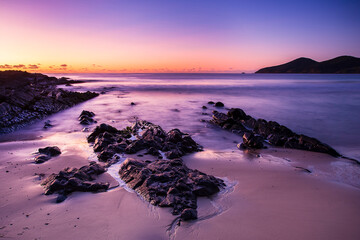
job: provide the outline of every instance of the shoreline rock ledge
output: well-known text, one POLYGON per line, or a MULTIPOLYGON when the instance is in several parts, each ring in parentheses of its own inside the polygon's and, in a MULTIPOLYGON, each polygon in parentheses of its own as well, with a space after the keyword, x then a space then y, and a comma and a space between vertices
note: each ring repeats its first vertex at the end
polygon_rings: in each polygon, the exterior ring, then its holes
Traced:
POLYGON ((207 197, 219 192, 221 188, 225 187, 223 180, 196 170, 189 169, 180 158, 167 160, 160 159, 153 161, 145 161, 128 158, 122 165, 119 171, 120 178, 131 188, 143 197, 147 201, 156 206, 163 207, 172 207, 172 215, 179 215, 182 220, 188 220, 197 219, 197 197, 207 197))
POLYGON ((264 147, 263 142, 265 142, 273 146, 289 148, 316 152, 325 153, 335 157, 343 157, 337 151, 328 145, 314 138, 301 134, 294 133, 292 130, 274 121, 267 121, 263 119, 256 119, 251 116, 246 114, 241 108, 232 108, 225 114, 217 111, 213 111, 213 115, 210 122, 232 132, 243 136, 243 143, 237 146, 242 149, 259 149, 264 147))
POLYGON ((152 155, 151 160, 143 160, 128 158, 123 162, 119 171, 120 178, 147 201, 156 206, 163 207, 171 207, 173 215, 180 215, 180 219, 184 221, 197 219, 197 197, 208 197, 220 191, 225 185, 223 180, 196 170, 189 169, 180 158, 186 154, 202 150, 202 147, 198 144, 187 134, 182 132, 178 129, 173 129, 166 133, 160 126, 142 120, 136 122, 133 126, 120 130, 106 124, 102 124, 96 127, 94 131, 88 136, 88 143, 94 143, 94 152, 98 152, 99 161, 105 162, 108 166, 118 161, 117 154, 134 154, 140 151, 146 151, 145 155, 152 155))
POLYGON ((75 105, 93 98, 99 95, 98 93, 88 91, 83 93, 63 90, 56 87, 56 85, 79 82, 77 81, 70 81, 65 78, 61 78, 49 77, 45 75, 37 73, 31 73, 20 71, 0 71, 0 134, 11 132, 32 122, 33 121, 41 119, 49 115, 71 107, 75 105))

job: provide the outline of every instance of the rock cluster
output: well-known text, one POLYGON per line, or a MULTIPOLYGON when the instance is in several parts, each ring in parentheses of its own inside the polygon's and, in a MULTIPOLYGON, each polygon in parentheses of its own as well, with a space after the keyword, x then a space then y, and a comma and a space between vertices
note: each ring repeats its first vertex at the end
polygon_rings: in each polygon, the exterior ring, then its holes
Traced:
POLYGON ((41 185, 43 185, 45 189, 45 194, 48 195, 55 193, 59 194, 56 202, 61 202, 66 199, 69 194, 76 191, 87 192, 99 192, 106 191, 109 187, 109 183, 105 183, 91 182, 97 178, 97 176, 105 172, 105 168, 98 164, 94 162, 90 162, 90 164, 79 169, 75 168, 66 168, 57 174, 52 174, 43 181, 41 185))
POLYGON ((304 135, 295 133, 288 128, 274 121, 267 121, 263 119, 256 119, 245 113, 242 109, 236 108, 232 108, 226 114, 215 111, 213 111, 213 117, 211 122, 223 128, 243 136, 243 143, 240 148, 262 148, 264 139, 270 144, 276 146, 280 146, 288 148, 298 149, 317 152, 326 153, 339 158, 340 154, 336 150, 314 138, 304 135))
POLYGON ((52 157, 60 155, 61 153, 60 149, 56 146, 48 146, 50 147, 40 148, 39 147, 38 151, 40 154, 35 157, 35 162, 36 164, 40 164, 51 159, 52 157))
POLYGON ((89 125, 93 123, 97 123, 96 122, 93 118, 95 115, 96 114, 90 111, 83 110, 80 115, 78 119, 79 119, 80 123, 80 124, 85 125, 89 125))
POLYGON ((92 92, 87 92, 83 93, 66 91, 55 87, 60 84, 64 84, 69 81, 63 78, 59 79, 40 74, 34 74, 18 71, 0 71, 0 116, 2 116, 0 120, 0 133, 5 133, 10 132, 33 121, 68 108, 97 96, 99 94, 92 92))
POLYGON ((146 200, 152 204, 162 207, 171 207, 174 215, 182 214, 179 216, 184 220, 197 219, 197 197, 202 196, 210 196, 216 193, 225 186, 224 182, 220 179, 206 174, 199 171, 190 169, 185 165, 181 159, 176 159, 166 160, 160 159, 153 161, 144 161, 132 159, 127 159, 122 165, 119 174, 121 178, 127 185, 138 193, 146 200))
POLYGON ((188 134, 182 132, 178 129, 173 129, 166 133, 161 127, 146 121, 137 121, 132 127, 128 127, 122 130, 119 130, 107 124, 102 124, 96 127, 94 131, 88 136, 88 143, 94 143, 93 147, 95 152, 97 152, 99 161, 106 162, 110 164, 117 160, 112 159, 116 153, 120 154, 121 153, 133 154, 146 149, 146 153, 157 157, 162 158, 160 151, 165 152, 165 156, 169 159, 177 158, 189 153, 202 150, 202 147, 195 142, 188 134))

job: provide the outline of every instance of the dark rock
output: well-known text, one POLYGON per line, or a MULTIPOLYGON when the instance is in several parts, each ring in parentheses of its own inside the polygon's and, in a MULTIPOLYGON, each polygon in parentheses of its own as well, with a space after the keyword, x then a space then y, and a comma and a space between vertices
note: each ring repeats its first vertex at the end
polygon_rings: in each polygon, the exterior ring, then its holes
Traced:
POLYGON ((83 110, 79 117, 80 124, 85 125, 89 125, 96 122, 93 118, 95 115, 94 113, 89 111, 83 110))
POLYGON ((79 118, 83 116, 92 117, 96 116, 94 115, 96 114, 90 111, 84 110, 83 110, 80 115, 79 118))
POLYGON ((205 106, 202 106, 202 109, 209 109, 205 106))
POLYGON ((53 125, 52 125, 50 120, 48 120, 44 122, 44 127, 42 128, 47 129, 53 127, 53 125))
POLYGON ((50 146, 52 147, 39 148, 38 151, 39 153, 47 155, 50 157, 52 157, 60 155, 61 153, 60 149, 56 146, 50 146))
POLYGON ((154 147, 150 147, 147 151, 146 154, 154 156, 160 156, 161 155, 159 151, 155 148, 154 147))
POLYGON ((104 123, 99 126, 97 126, 94 130, 87 138, 87 139, 89 143, 93 143, 98 136, 103 133, 106 132, 114 134, 116 134, 120 133, 120 131, 113 127, 104 123))
POLYGON ((183 210, 180 216, 181 220, 186 221, 193 220, 197 219, 197 210, 195 209, 188 208, 183 210))
POLYGON ((224 107, 224 104, 221 102, 216 102, 214 106, 217 107, 224 107))
POLYGON ((213 111, 213 114, 211 122, 216 123, 214 124, 218 125, 222 127, 225 123, 228 123, 229 119, 232 119, 230 118, 225 114, 221 113, 217 111, 213 111))
POLYGON ((229 110, 227 114, 228 117, 234 119, 236 121, 245 120, 249 119, 249 115, 248 117, 245 112, 242 109, 238 108, 233 108, 229 110))
POLYGON ((211 105, 216 104, 212 101, 209 101, 208 104, 211 105))
POLYGON ((100 161, 106 162, 111 161, 112 157, 115 153, 123 153, 134 154, 142 150, 147 150, 147 153, 161 158, 160 150, 164 152, 167 157, 171 159, 180 157, 188 153, 194 152, 202 150, 202 147, 195 142, 188 134, 182 132, 178 129, 172 129, 167 133, 159 126, 146 121, 137 121, 132 127, 128 127, 122 130, 118 130, 109 125, 103 124, 95 128, 95 130, 88 136, 88 142, 94 142, 94 152, 101 152, 98 156, 100 161), (131 136, 136 136, 137 140, 130 140, 131 136))
POLYGON ((253 149, 259 149, 264 148, 263 142, 263 138, 262 137, 258 135, 254 135, 253 133, 249 132, 245 133, 244 132, 243 139, 243 145, 242 147, 253 149))
POLYGON ((62 194, 59 194, 56 199, 56 203, 60 203, 66 200, 67 196, 62 194))
POLYGON ((169 159, 173 159, 178 158, 184 155, 184 153, 180 150, 176 148, 174 149, 173 149, 165 153, 165 156, 169 159))
POLYGON ((45 195, 56 193, 60 194, 56 202, 65 200, 66 196, 73 192, 77 191, 90 192, 96 192, 105 191, 109 188, 109 183, 97 183, 89 182, 96 179, 98 175, 99 175, 105 172, 105 168, 98 164, 94 162, 90 162, 90 164, 79 169, 75 168, 66 168, 57 174, 52 174, 43 181, 41 185, 43 185, 45 189, 45 195))
POLYGON ((234 108, 229 110, 226 115, 217 111, 213 111, 213 116, 210 122, 238 134, 243 134, 243 143, 237 146, 241 149, 255 148, 263 148, 263 141, 266 140, 271 145, 317 152, 326 153, 336 157, 341 156, 336 150, 314 138, 303 135, 299 135, 295 133, 288 128, 274 121, 267 121, 263 119, 256 119, 248 115, 241 109, 237 108, 234 108))
MULTIPOLYGON (((83 93, 66 91, 66 90, 55 88, 59 84, 64 84, 68 80, 63 79, 59 79, 41 74, 34 73, 34 74, 18 71, 0 71, 0 100, 0 113, 1 117, 0 122, 0 133, 5 133, 10 132, 26 125, 36 120, 41 119, 51 114, 58 112, 95 97, 99 95, 97 93, 87 92, 83 93)), ((49 125, 45 125, 45 128, 50 127, 49 125)))
POLYGON ((144 140, 140 139, 141 140, 134 140, 131 144, 126 147, 125 152, 131 154, 133 154, 144 149, 146 149, 145 143, 144 140))
POLYGON ((40 164, 45 162, 51 159, 51 157, 47 155, 42 154, 36 157, 35 158, 35 162, 36 164, 40 164))
POLYGON ((135 106, 133 105, 137 105, 133 102, 132 101, 130 105, 135 106))
POLYGON ((146 200, 152 204, 162 207, 171 207, 174 215, 180 214, 184 215, 183 220, 196 219, 197 196, 209 196, 216 193, 225 186, 224 182, 220 179, 205 174, 197 170, 190 169, 185 165, 181 159, 146 161, 131 159, 126 159, 118 172, 120 177, 128 186, 136 191, 146 200), (191 209, 196 210, 191 212, 191 209))

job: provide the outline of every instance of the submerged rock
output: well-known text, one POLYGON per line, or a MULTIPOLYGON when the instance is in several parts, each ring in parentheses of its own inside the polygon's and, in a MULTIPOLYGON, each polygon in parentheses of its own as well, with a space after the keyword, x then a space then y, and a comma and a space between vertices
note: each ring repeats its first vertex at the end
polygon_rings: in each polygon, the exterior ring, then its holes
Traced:
POLYGON ((164 207, 171 207, 174 215, 180 214, 183 220, 197 219, 197 196, 210 196, 220 191, 221 188, 225 187, 223 180, 196 170, 189 169, 180 158, 176 159, 166 160, 144 161, 133 159, 127 159, 122 165, 119 171, 120 178, 131 188, 141 195, 144 199, 157 206, 164 207))
POLYGON ((45 179, 41 184, 45 189, 45 195, 49 195, 55 193, 60 194, 55 202, 61 202, 67 198, 65 197, 75 191, 90 192, 99 192, 106 191, 109 187, 109 183, 105 183, 91 182, 97 178, 97 176, 105 172, 105 168, 98 164, 94 162, 90 162, 90 164, 82 167, 80 169, 74 168, 66 168, 57 174, 52 174, 45 179))
POLYGON ((242 109, 236 108, 232 108, 225 114, 215 111, 214 110, 211 122, 225 129, 243 136, 243 143, 237 146, 242 149, 263 148, 263 143, 265 139, 271 145, 303 150, 325 153, 337 157, 341 156, 336 150, 314 138, 304 135, 295 133, 288 128, 274 121, 267 121, 263 119, 256 119, 245 113, 242 109))

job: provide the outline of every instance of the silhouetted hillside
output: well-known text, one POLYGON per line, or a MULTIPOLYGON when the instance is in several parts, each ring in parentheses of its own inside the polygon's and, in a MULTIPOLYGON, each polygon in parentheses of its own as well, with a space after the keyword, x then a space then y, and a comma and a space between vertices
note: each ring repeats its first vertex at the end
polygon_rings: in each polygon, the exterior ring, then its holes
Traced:
POLYGON ((281 65, 263 68, 257 71, 256 73, 360 73, 360 58, 349 56, 341 56, 336 58, 321 62, 318 62, 308 58, 299 58, 287 63, 281 65))

